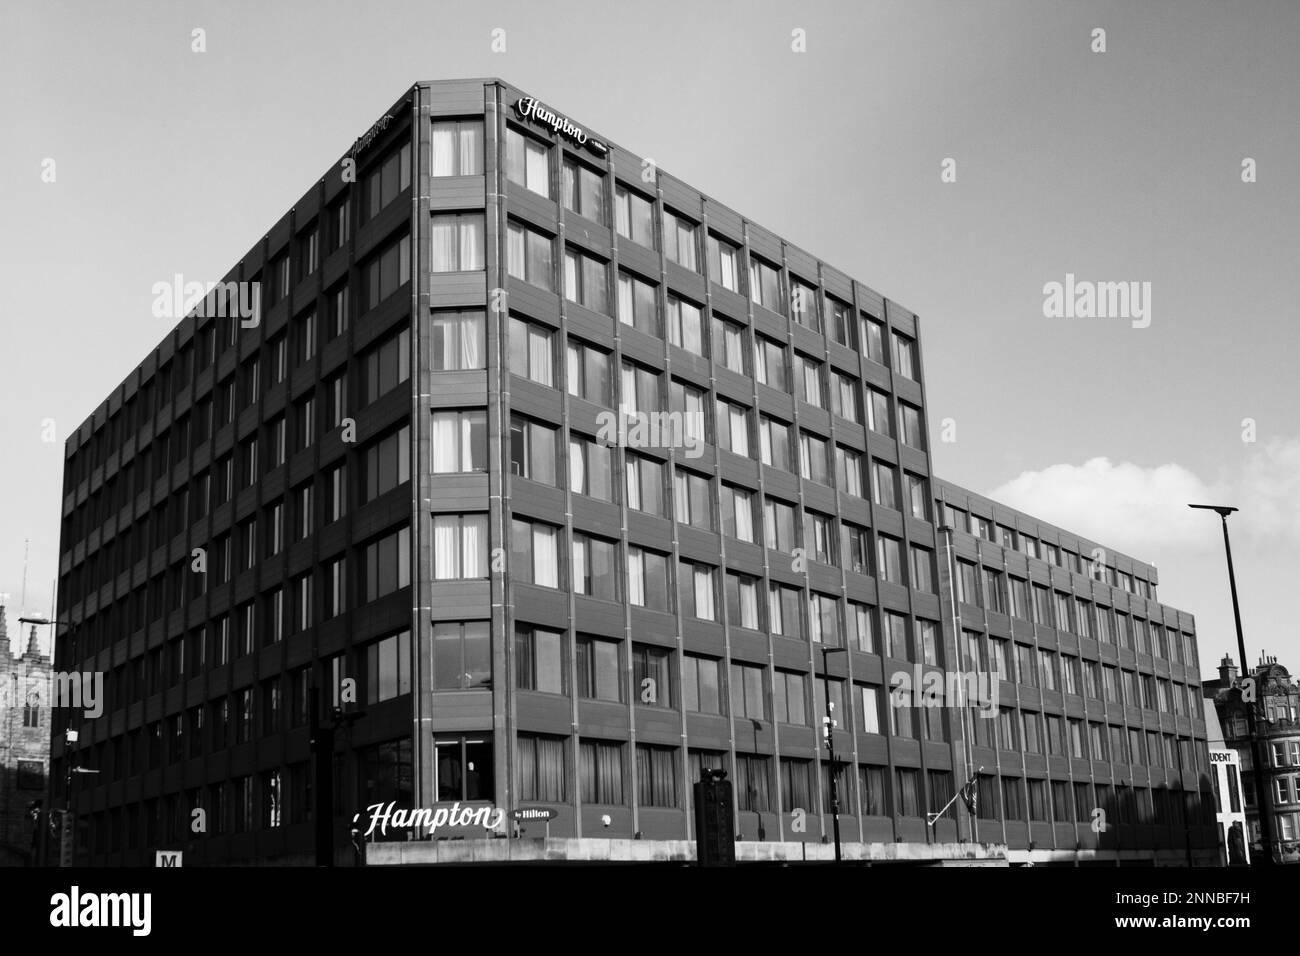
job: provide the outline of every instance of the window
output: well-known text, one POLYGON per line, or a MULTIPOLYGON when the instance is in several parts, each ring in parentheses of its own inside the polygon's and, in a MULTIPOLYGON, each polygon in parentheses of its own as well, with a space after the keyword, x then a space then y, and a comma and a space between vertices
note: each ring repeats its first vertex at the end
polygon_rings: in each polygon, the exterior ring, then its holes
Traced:
MULTIPOLYGON (((369 602, 410 584, 410 552, 409 529, 405 527, 365 546, 365 601, 369 602)), ((435 542, 437 545, 437 529, 435 524, 435 542)))
POLYGON ((616 542, 574 532, 571 541, 571 582, 574 592, 606 600, 618 600, 618 590, 616 542))
MULTIPOLYGON (((697 448, 707 440, 704 404, 706 400, 706 394, 703 390, 675 379, 670 382, 669 403, 673 418, 681 422, 680 440, 686 449, 697 448)), ((675 440, 670 436, 664 443, 675 440)))
POLYGON ((566 800, 565 775, 565 738, 559 737, 525 734, 519 734, 516 739, 516 758, 518 799, 522 801, 547 801, 562 802, 566 800))
POLYGON ((810 638, 812 642, 838 646, 842 645, 838 599, 833 596, 814 592, 811 596, 809 612, 810 630, 810 638))
POLYGON ((410 663, 410 630, 405 630, 399 633, 371 643, 365 647, 366 703, 373 705, 412 692, 410 663))
POLYGON ((683 615, 710 621, 717 619, 715 603, 716 595, 716 568, 705 564, 688 561, 680 561, 678 575, 680 610, 683 615))
POLYGON ((327 510, 326 519, 327 524, 339 519, 346 513, 347 505, 346 464, 341 464, 334 467, 327 472, 325 485, 327 510))
POLYGON ((652 336, 660 336, 659 319, 656 300, 656 286, 621 269, 618 273, 618 284, 617 313, 619 321, 652 336))
POLYGON ((624 361, 621 371, 619 406, 621 414, 634 416, 643 412, 647 413, 661 410, 663 405, 662 386, 659 374, 649 369, 624 361))
MULTIPOLYGON (((410 338, 409 328, 403 327, 400 331, 365 353, 362 359, 362 376, 364 404, 369 405, 409 378, 410 362, 409 348, 410 338)), ((435 341, 434 352, 438 355, 438 345, 435 341)), ((437 335, 437 323, 435 319, 435 339, 437 335)))
POLYGON ((730 670, 730 692, 731 712, 733 716, 759 720, 767 720, 763 689, 763 677, 764 671, 762 667, 732 662, 730 670))
MULTIPOLYGON (((433 558, 435 580, 480 579, 488 577, 488 535, 486 514, 438 514, 433 516, 434 551, 433 558)), ((406 568, 405 580, 395 586, 402 587, 409 582, 409 568, 406 568)))
POLYGON ((754 373, 756 380, 760 383, 782 391, 788 391, 789 389, 784 346, 764 336, 754 334, 754 373))
POLYGON ((432 216, 430 225, 431 245, 431 271, 436 273, 483 270, 484 266, 484 217, 482 213, 460 213, 456 214, 441 214, 432 216))
POLYGON ((711 278, 730 291, 739 293, 739 249, 729 242, 710 233, 707 241, 711 278))
POLYGON ((565 250, 564 267, 564 287, 565 297, 586 307, 601 312, 608 312, 607 263, 569 247, 565 250))
POLYGON ((812 559, 825 564, 837 565, 838 561, 835 550, 834 519, 805 509, 803 532, 803 545, 812 559))
POLYGON ((562 642, 562 632, 527 625, 515 624, 515 635, 516 686, 520 689, 559 694, 564 694, 562 642))
POLYGON ((744 457, 749 457, 749 410, 745 407, 719 398, 716 403, 716 426, 718 447, 744 457))
POLYGON ((800 477, 829 486, 828 444, 825 440, 806 432, 800 432, 800 477))
POLYGON ((774 672, 773 685, 774 720, 791 724, 808 725, 807 703, 805 695, 806 685, 806 675, 799 673, 778 670, 774 672))
POLYGON ((559 532, 557 528, 540 523, 514 519, 512 525, 512 569, 520 581, 555 588, 559 587, 558 543, 559 532))
POLYGON ((728 620, 733 627, 742 627, 757 630, 761 629, 761 622, 758 592, 759 580, 749 575, 732 572, 727 572, 725 580, 728 620))
POLYGON ((295 431, 294 435, 295 451, 304 450, 312 445, 316 433, 315 400, 314 396, 309 396, 294 404, 295 431))
POLYGON ((684 710, 712 714, 721 714, 720 677, 720 660, 688 654, 683 655, 684 682, 682 690, 684 710))
POLYGON ((631 509, 662 516, 664 512, 663 500, 664 496, 664 463, 627 451, 625 461, 625 470, 627 505, 631 509))
POLYGON ((868 574, 871 549, 868 531, 863 527, 847 522, 841 522, 841 554, 845 569, 860 574, 868 574))
POLYGON ((898 584, 905 584, 901 567, 901 541, 888 535, 880 534, 877 539, 877 569, 883 580, 898 584))
POLYGON ((620 647, 619 642, 579 635, 575 642, 575 664, 578 686, 577 691, 580 698, 622 702, 624 698, 620 662, 620 647))
POLYGON ((740 374, 745 374, 744 330, 742 326, 715 314, 712 319, 712 356, 719 365, 740 374))
POLYGON ((628 599, 630 604, 663 611, 669 611, 667 569, 667 556, 659 553, 629 545, 627 574, 628 582, 628 599))
POLYGON ((916 345, 913 339, 896 332, 893 335, 895 361, 894 370, 908 379, 919 380, 916 365, 916 345))
POLYGON ((911 587, 916 590, 933 592, 935 590, 932 570, 933 564, 933 555, 930 550, 916 545, 910 545, 909 551, 911 582, 911 587))
MULTIPOLYGON (((463 737, 455 739, 435 741, 435 768, 437 799, 441 802, 464 800, 492 800, 494 796, 492 742, 480 739, 463 737)), ((396 773, 395 778, 400 781, 413 779, 409 765, 396 773)), ((410 740, 402 740, 401 744, 409 746, 410 740)), ((409 794, 406 803, 398 805, 409 805, 409 794)))
POLYGON ((399 193, 409 187, 411 171, 411 145, 405 142, 400 148, 395 150, 380 163, 376 169, 367 176, 364 184, 366 200, 367 219, 372 218, 396 198, 399 193))
MULTIPOLYGON (((432 319, 432 371, 453 371, 485 368, 485 349, 484 314, 480 310, 462 312, 434 313, 432 319)), ((408 364, 404 349, 388 361, 393 363, 391 376, 395 383, 406 379, 408 364)), ((409 330, 403 329, 399 338, 409 343, 409 330)))
POLYGON ((567 344, 567 389, 570 394, 597 404, 606 405, 611 403, 610 391, 609 354, 570 338, 567 344))
POLYGON ((765 547, 790 553, 799 545, 795 535, 795 508, 791 505, 768 497, 764 502, 764 521, 765 547))
POLYGON ((861 462, 861 453, 838 445, 835 448, 837 480, 840 489, 846 493, 859 497, 863 497, 863 488, 861 462))
POLYGON ((490 622, 484 621, 451 622, 436 621, 432 629, 432 655, 421 654, 421 659, 431 658, 433 668, 432 681, 435 690, 455 690, 479 688, 491 685, 491 665, 490 622))
POLYGON ((881 615, 883 654, 899 660, 909 660, 908 620, 905 615, 885 610, 881 615))
POLYGON ((773 582, 770 586, 768 606, 769 628, 772 633, 798 640, 804 640, 802 591, 797 588, 777 584, 773 582))
POLYGON ((507 267, 509 275, 548 291, 553 291, 552 237, 519 223, 513 221, 508 224, 507 267))
POLYGON ((703 325, 700 307, 669 293, 667 300, 667 310, 669 326, 669 342, 697 356, 703 356, 703 325))
POLYGON ((872 461, 873 499, 876 504, 893 509, 898 511, 897 486, 897 470, 890 464, 878 461, 872 461))
POLYGON ((436 474, 463 473, 485 471, 487 467, 487 435, 485 410, 466 410, 462 411, 437 411, 432 413, 431 445, 432 449, 432 470, 436 474))
POLYGON ((580 796, 583 804, 622 805, 624 801, 623 792, 623 744, 586 740, 581 740, 579 746, 579 770, 580 796))
MULTIPOLYGON (((370 501, 410 479, 409 447, 410 443, 409 426, 404 426, 370 445, 364 450, 365 482, 363 492, 365 501, 370 501)), ((435 459, 438 451, 435 444, 435 459)))
POLYGON ((549 172, 549 148, 544 144, 509 127, 506 133, 506 175, 508 180, 518 184, 546 198, 551 198, 549 172))
POLYGON ((714 530, 710 481, 708 477, 687 471, 679 467, 674 474, 674 511, 676 520, 680 523, 693 525, 710 530, 714 530))
MULTIPOLYGON (((371 310, 409 281, 411 273, 410 250, 410 236, 403 236, 371 259, 367 265, 366 294, 366 308, 371 310)), ((435 246, 438 239, 435 233, 435 246)))
POLYGON ((778 268, 751 254, 749 268, 749 294, 752 302, 785 315, 781 293, 780 275, 778 268))
POLYGON ((511 468, 514 475, 552 485, 556 485, 556 445, 558 429, 512 413, 510 428, 511 468))
POLYGON ((760 415, 760 457, 761 463, 787 471, 792 471, 790 451, 789 426, 765 415, 760 415))
POLYGON ((432 126, 432 177, 483 175, 483 124, 481 120, 453 120, 449 121, 433 121, 432 126))
POLYGON ((639 195, 630 191, 620 183, 616 185, 615 210, 615 227, 618 234, 648 248, 655 248, 652 209, 652 203, 639 195))
POLYGON ((604 179, 603 174, 566 156, 562 166, 562 203, 565 208, 603 225, 607 225, 604 179))
POLYGON ((510 372, 546 386, 554 388, 554 362, 553 333, 544 327, 527 323, 513 316, 510 319, 510 372))

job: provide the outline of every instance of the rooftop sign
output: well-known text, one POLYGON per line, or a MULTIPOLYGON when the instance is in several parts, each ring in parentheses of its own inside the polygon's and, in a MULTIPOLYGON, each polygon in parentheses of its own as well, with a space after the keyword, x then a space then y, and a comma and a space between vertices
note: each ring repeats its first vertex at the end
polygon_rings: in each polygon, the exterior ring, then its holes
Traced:
POLYGON ((585 130, 541 104, 533 97, 522 97, 514 103, 514 110, 521 119, 529 120, 538 125, 548 127, 555 133, 603 157, 608 153, 608 147, 603 143, 589 136, 585 130))

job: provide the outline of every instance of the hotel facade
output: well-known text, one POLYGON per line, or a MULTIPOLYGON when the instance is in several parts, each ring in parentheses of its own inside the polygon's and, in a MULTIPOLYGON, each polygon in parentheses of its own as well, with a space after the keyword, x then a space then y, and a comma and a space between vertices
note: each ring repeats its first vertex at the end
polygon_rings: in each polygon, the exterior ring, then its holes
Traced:
POLYGON ((417 83, 315 184, 67 441, 56 668, 105 673, 105 714, 56 713, 52 779, 62 779, 67 760, 100 771, 74 788, 81 861, 150 864, 156 849, 182 849, 191 864, 313 860, 312 691, 326 722, 337 721, 333 785, 339 862, 355 862, 348 827, 370 807, 552 809, 553 815, 486 833, 467 826, 369 835, 370 864, 462 858, 689 858, 693 853, 691 785, 705 768, 725 769, 734 788, 739 859, 829 858, 833 781, 846 860, 1214 863, 1216 832, 1192 616, 1157 603, 1155 569, 934 477, 919 322, 910 311, 527 94, 493 79, 417 83), (832 775, 821 724, 829 691, 837 768, 832 775), (952 688, 936 705, 918 687, 952 688))

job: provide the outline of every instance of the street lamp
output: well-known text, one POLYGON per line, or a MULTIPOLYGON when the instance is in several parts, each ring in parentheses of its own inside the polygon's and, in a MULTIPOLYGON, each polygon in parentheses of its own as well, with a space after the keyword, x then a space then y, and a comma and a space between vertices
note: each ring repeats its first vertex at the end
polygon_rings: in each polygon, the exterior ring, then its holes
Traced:
MULTIPOLYGON (((1261 845, 1260 866, 1272 865, 1272 844, 1267 795, 1263 779, 1263 770, 1266 765, 1266 759, 1261 757, 1253 702, 1243 701, 1246 712, 1251 755, 1254 766, 1253 779, 1257 805, 1259 809, 1261 845)), ((1226 517, 1239 510, 1235 507, 1199 504, 1189 504, 1189 508, 1214 511, 1220 516, 1222 526, 1242 677, 1248 675, 1247 660, 1242 627, 1226 517)))
POLYGON ((839 803, 836 773, 836 762, 833 743, 833 704, 830 698, 829 676, 827 662, 829 653, 847 653, 846 647, 830 647, 823 645, 821 649, 823 660, 823 673, 825 708, 825 736, 830 768, 829 775, 836 863, 841 861, 841 845, 839 819, 839 803))

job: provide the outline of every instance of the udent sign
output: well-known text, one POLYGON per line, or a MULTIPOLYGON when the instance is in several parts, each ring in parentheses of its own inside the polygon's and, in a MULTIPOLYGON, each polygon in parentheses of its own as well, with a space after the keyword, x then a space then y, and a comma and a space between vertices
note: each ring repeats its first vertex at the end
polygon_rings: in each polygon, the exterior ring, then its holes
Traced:
POLYGON ((539 125, 549 127, 555 133, 564 137, 579 146, 583 146, 593 152, 603 156, 608 153, 608 147, 596 139, 589 137, 586 131, 566 118, 558 115, 531 97, 522 97, 514 103, 514 110, 521 119, 529 120, 539 125))

